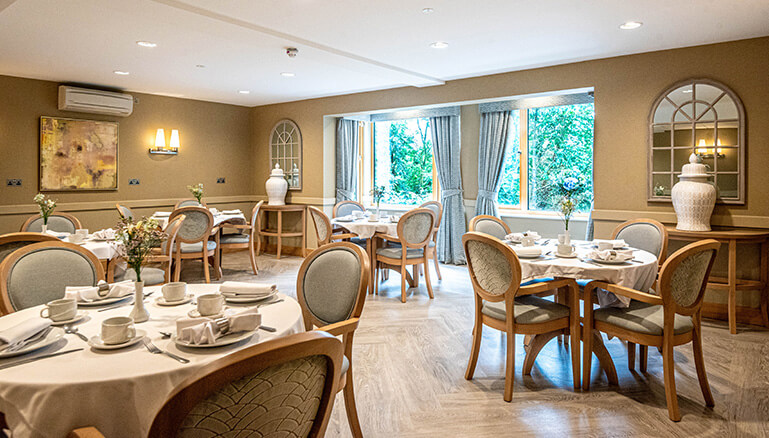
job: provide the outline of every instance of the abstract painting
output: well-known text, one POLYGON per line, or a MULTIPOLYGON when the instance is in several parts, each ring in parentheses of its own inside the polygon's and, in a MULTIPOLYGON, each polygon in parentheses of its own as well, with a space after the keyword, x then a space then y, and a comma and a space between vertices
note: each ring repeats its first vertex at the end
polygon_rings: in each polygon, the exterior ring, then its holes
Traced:
POLYGON ((40 191, 117 190, 118 122, 69 119, 43 116, 41 120, 40 153, 40 191))

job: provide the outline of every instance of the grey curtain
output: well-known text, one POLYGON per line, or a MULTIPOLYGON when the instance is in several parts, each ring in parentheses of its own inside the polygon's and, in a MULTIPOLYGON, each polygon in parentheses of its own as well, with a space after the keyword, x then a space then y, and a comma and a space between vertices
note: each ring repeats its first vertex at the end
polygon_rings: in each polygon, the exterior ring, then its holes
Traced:
POLYGON ((454 264, 462 264, 466 263, 461 239, 466 230, 466 222, 463 201, 460 162, 460 141, 459 120, 457 116, 430 117, 430 129, 434 159, 441 190, 441 202, 443 206, 443 212, 436 249, 439 261, 454 264))
POLYGON ((476 202, 475 215, 497 215, 496 199, 500 176, 504 160, 511 115, 510 111, 482 113, 480 121, 479 158, 478 184, 479 188, 476 202))
POLYGON ((358 122, 353 120, 337 119, 336 143, 336 203, 346 200, 356 200, 356 194, 359 147, 359 135, 358 122))

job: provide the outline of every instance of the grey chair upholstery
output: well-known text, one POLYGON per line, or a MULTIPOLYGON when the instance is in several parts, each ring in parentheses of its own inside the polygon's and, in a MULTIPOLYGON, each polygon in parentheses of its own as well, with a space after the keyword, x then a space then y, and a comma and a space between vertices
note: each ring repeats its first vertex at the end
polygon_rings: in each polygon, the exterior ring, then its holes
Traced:
POLYGON ((314 224, 316 229, 317 236, 318 242, 327 242, 332 231, 327 220, 323 217, 324 215, 320 210, 314 209, 309 209, 314 224))
MULTIPOLYGON (((182 253, 200 253, 203 249, 203 242, 189 243, 185 243, 180 243, 180 248, 182 253)), ((206 246, 208 251, 212 251, 216 249, 216 242, 212 241, 206 241, 206 246)))
POLYGON ((169 218, 169 222, 182 215, 186 216, 176 236, 176 242, 178 250, 174 254, 174 263, 178 264, 174 272, 174 281, 179 281, 182 260, 189 259, 201 259, 203 263, 203 270, 206 283, 210 283, 209 262, 209 257, 213 257, 214 271, 217 279, 221 276, 219 247, 218 243, 220 234, 218 228, 214 227, 214 218, 210 211, 203 207, 193 206, 175 209, 169 218), (213 236, 215 241, 208 240, 213 236))
POLYGON ((134 215, 131 209, 125 206, 116 203, 116 207, 120 216, 124 218, 126 218, 132 221, 134 220, 134 215))
MULTIPOLYGON (((615 308, 611 307, 598 309, 594 311, 594 320, 609 323, 629 331, 651 335, 661 336, 663 333, 663 319, 664 315, 663 306, 649 304, 633 300, 627 308, 615 308)), ((676 335, 688 332, 694 328, 691 316, 675 315, 674 324, 674 333, 676 335)))
MULTIPOLYGON (((434 219, 431 219, 431 215, 427 213, 417 213, 406 218, 403 228, 403 239, 410 244, 416 244, 424 242, 432 236, 432 226, 434 219)), ((399 246, 382 248, 377 250, 377 254, 393 258, 399 258, 402 256, 403 248, 399 246)), ((407 252, 407 259, 420 258, 424 256, 424 248, 410 248, 407 252)))
POLYGON ((335 206, 334 211, 334 217, 338 217, 351 215, 355 211, 366 211, 360 204, 356 202, 346 201, 342 201, 335 206))
POLYGON ((28 245, 46 241, 60 241, 55 236, 30 232, 20 232, 18 233, 11 233, 3 235, 0 235, 0 263, 13 252, 28 245))
POLYGON ((664 236, 656 226, 650 223, 634 222, 618 230, 615 238, 624 240, 629 246, 643 250, 651 253, 658 257, 658 260, 662 255, 662 251, 665 245, 664 243, 666 236, 664 236))
POLYGON ((303 273, 302 289, 298 290, 312 315, 326 325, 346 320, 351 317, 357 300, 361 282, 361 261, 352 249, 342 246, 330 246, 319 249, 320 253, 315 255, 307 265, 303 273))
POLYGON ((206 205, 201 203, 200 203, 195 199, 186 199, 180 201, 176 204, 175 208, 179 208, 193 206, 198 207, 196 206, 206 205))
MULTIPOLYGON (((165 283, 166 272, 162 269, 148 266, 143 266, 141 272, 141 277, 145 286, 157 285, 165 283)), ((136 275, 133 269, 124 269, 119 272, 115 272, 114 281, 118 282, 126 280, 136 281, 136 275)))
POLYGON ((470 231, 480 232, 494 237, 498 239, 503 240, 510 232, 509 227, 500 219, 494 216, 485 215, 481 215, 473 218, 470 223, 470 231))
MULTIPOLYGON (((567 318, 569 315, 569 307, 534 296, 524 296, 515 299, 514 312, 514 319, 516 324, 534 324, 543 323, 562 318, 567 318)), ((493 318, 501 320, 506 320, 506 311, 504 302, 491 302, 483 301, 482 313, 493 318)))
MULTIPOLYGON (((70 218, 64 216, 56 215, 54 212, 48 219, 48 230, 57 232, 74 234, 79 227, 79 224, 74 223, 70 218)), ((27 224, 27 226, 21 231, 34 232, 42 232, 43 221, 42 217, 37 217, 27 224)))
MULTIPOLYGON (((212 225, 210 216, 203 211, 188 210, 183 213, 186 217, 179 231, 177 236, 185 241, 201 241, 209 237, 209 231, 212 225)), ((198 251, 202 250, 202 244, 201 247, 198 251)))

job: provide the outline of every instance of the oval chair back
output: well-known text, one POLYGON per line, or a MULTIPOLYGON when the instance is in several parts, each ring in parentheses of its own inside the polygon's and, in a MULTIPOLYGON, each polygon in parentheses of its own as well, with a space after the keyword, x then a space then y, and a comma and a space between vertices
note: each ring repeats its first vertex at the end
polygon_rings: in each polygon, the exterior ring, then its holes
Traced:
MULTIPOLYGON (((48 219, 48 229, 51 231, 74 234, 76 230, 82 228, 81 222, 73 215, 61 212, 53 212, 48 219)), ((25 221, 20 230, 22 232, 42 232, 43 218, 39 215, 33 215, 25 221)))
MULTIPOLYGON (((426 247, 432 237, 434 231, 436 219, 435 214, 432 209, 424 208, 415 208, 403 214, 398 222, 397 229, 399 240, 403 248, 422 248, 426 247)), ((403 250, 403 257, 406 258, 406 252, 403 250)))
POLYGON ((131 209, 118 203, 117 202, 116 207, 121 218, 126 218, 132 221, 134 220, 134 215, 131 209))
POLYGON ((507 224, 499 218, 488 215, 479 215, 472 218, 470 222, 469 229, 470 232, 478 232, 493 236, 498 239, 503 240, 507 235, 511 234, 511 230, 507 224))
POLYGON ((192 199, 184 199, 180 200, 175 204, 174 209, 177 209, 191 206, 198 207, 202 206, 207 208, 207 204, 203 201, 199 202, 194 198, 190 198, 192 199))
POLYGON ((5 314, 46 303, 65 296, 65 286, 95 286, 104 276, 104 271, 98 258, 88 250, 76 244, 50 241, 28 245, 10 254, 0 265, 0 310, 5 314))
POLYGON ((659 267, 664 263, 667 255, 668 239, 668 233, 663 224, 653 219, 635 219, 623 223, 619 225, 614 229, 612 239, 622 239, 632 247, 644 250, 657 256, 659 267))
POLYGON ((692 315, 700 309, 704 296, 708 280, 720 243, 712 238, 692 243, 680 249, 670 256, 661 268, 659 278, 659 293, 662 298, 666 312, 670 310, 683 315, 692 315))
POLYGON ((359 246, 348 242, 334 242, 314 250, 303 262, 297 276, 297 297, 300 304, 306 329, 311 331, 313 326, 320 327, 361 316, 369 280, 369 258, 359 246))
POLYGON ((434 212, 435 218, 435 224, 434 228, 437 233, 440 226, 442 217, 443 208, 441 203, 437 201, 429 201, 422 204, 419 208, 425 208, 429 209, 434 212))
POLYGON ((58 242, 61 240, 56 237, 51 235, 31 232, 19 232, 0 235, 0 263, 9 255, 16 250, 31 244, 41 242, 58 242))
POLYGON ((212 231, 214 220, 212 213, 207 208, 196 206, 189 206, 175 209, 169 217, 169 224, 178 216, 184 215, 185 219, 182 224, 177 234, 176 241, 184 243, 194 243, 207 241, 212 231))
POLYGON ((176 240, 179 232, 186 217, 183 213, 170 219, 164 231, 167 237, 165 241, 162 243, 161 248, 162 254, 167 255, 172 255, 174 251, 176 240))
POLYGON ((469 272, 474 291, 481 299, 493 302, 502 301, 509 297, 512 302, 519 287, 521 279, 521 266, 518 257, 511 248, 495 237, 477 231, 464 234, 462 239, 468 265, 469 272))
POLYGON ((342 343, 327 333, 312 331, 266 341, 228 355, 209 364, 177 387, 156 416, 148 434, 149 438, 161 438, 199 436, 263 436, 320 437, 324 436, 335 399, 335 390, 341 376, 342 360, 342 343))
POLYGON ((365 207, 357 201, 350 200, 346 200, 337 203, 333 208, 332 215, 334 218, 343 216, 347 216, 351 214, 355 211, 360 211, 365 212, 365 207))
POLYGON ((318 246, 326 245, 330 242, 332 231, 333 231, 332 226, 328 217, 324 212, 317 208, 312 206, 308 206, 308 209, 313 220, 315 227, 318 246))

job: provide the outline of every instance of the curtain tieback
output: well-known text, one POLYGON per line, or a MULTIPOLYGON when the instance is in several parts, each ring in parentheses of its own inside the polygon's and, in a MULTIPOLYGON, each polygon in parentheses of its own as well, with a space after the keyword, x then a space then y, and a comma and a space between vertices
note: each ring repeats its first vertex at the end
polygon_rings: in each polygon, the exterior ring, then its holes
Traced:
POLYGON ((497 192, 495 191, 479 189, 478 192, 478 196, 481 197, 481 196, 486 197, 493 199, 497 197, 497 192))
POLYGON ((353 192, 348 190, 337 188, 336 190, 337 192, 337 196, 346 198, 346 200, 351 200, 355 197, 353 192))
POLYGON ((453 196, 460 196, 464 193, 462 189, 446 189, 448 190, 443 190, 442 189, 441 194, 443 198, 447 198, 453 196))

